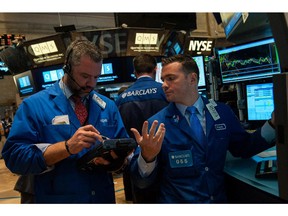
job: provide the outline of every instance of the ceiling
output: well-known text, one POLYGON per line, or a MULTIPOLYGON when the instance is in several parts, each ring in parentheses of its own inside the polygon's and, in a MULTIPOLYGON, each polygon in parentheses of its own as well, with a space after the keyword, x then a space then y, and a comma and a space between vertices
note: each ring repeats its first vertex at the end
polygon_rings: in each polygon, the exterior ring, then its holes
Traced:
POLYGON ((115 22, 114 13, 0 13, 0 34, 24 34, 26 37, 26 39, 33 39, 37 38, 51 34, 55 34, 54 26, 55 27, 70 25, 75 25, 76 29, 80 31, 85 30, 98 29, 107 28, 111 28, 115 27, 115 22))

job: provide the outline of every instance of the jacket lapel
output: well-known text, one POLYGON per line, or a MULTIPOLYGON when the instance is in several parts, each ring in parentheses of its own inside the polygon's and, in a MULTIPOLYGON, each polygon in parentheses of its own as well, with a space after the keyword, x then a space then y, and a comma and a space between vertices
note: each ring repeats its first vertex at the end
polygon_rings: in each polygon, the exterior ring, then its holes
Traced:
POLYGON ((170 103, 168 106, 168 110, 166 118, 169 119, 170 123, 180 130, 187 134, 188 136, 192 137, 190 127, 186 119, 180 112, 177 108, 174 103, 170 103))
POLYGON ((93 95, 96 94, 94 91, 90 93, 89 98, 89 113, 88 122, 89 124, 96 125, 97 122, 100 116, 101 110, 101 109, 97 102, 93 99, 93 95))
POLYGON ((206 105, 210 103, 209 100, 205 99, 207 98, 202 97, 204 104, 205 115, 206 121, 206 137, 209 137, 209 135, 211 131, 215 124, 215 122, 208 109, 206 105))

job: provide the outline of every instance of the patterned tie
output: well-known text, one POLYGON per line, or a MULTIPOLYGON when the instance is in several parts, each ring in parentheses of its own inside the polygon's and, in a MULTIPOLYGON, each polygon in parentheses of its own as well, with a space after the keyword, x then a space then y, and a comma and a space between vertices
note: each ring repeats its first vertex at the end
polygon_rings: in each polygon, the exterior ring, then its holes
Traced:
POLYGON ((198 109, 197 111, 196 107, 192 106, 193 107, 187 107, 186 111, 190 113, 190 126, 193 132, 193 134, 196 139, 200 144, 204 145, 205 141, 205 135, 201 124, 197 116, 198 109))
POLYGON ((85 123, 88 116, 88 112, 87 109, 83 103, 80 96, 74 95, 72 97, 73 102, 74 100, 75 106, 75 112, 79 120, 81 125, 83 125, 85 123))

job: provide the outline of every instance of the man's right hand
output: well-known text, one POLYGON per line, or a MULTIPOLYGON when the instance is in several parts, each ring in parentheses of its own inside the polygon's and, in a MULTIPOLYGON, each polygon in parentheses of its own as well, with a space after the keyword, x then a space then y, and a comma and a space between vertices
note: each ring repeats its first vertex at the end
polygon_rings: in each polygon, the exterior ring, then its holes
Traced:
POLYGON ((85 148, 90 148, 98 139, 101 143, 103 141, 102 137, 100 134, 100 133, 94 126, 90 125, 86 125, 84 126, 79 128, 69 140, 67 140, 67 145, 69 146, 69 150, 71 153, 72 154, 76 154, 81 151, 85 148))

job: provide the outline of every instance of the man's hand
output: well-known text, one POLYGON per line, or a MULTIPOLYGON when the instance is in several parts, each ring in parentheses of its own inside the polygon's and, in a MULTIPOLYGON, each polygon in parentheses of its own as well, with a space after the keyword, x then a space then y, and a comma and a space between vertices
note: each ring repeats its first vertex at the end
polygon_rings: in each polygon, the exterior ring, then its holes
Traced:
POLYGON ((97 129, 91 125, 85 125, 87 126, 80 127, 69 140, 56 143, 52 145, 49 145, 43 155, 48 166, 54 165, 56 163, 70 156, 70 154, 76 154, 81 151, 84 149, 82 148, 88 148, 92 145, 98 140, 101 142, 103 141, 102 137, 97 129), (68 147, 69 153, 67 150, 68 147))
POLYGON ((102 137, 97 129, 91 125, 86 125, 84 126, 79 128, 74 134, 67 142, 68 147, 69 145, 69 150, 71 153, 72 154, 76 154, 81 151, 85 148, 90 148, 98 139, 101 143, 103 141, 102 137))
POLYGON ((155 120, 152 124, 152 125, 149 132, 148 131, 148 121, 143 122, 142 133, 142 137, 136 128, 130 128, 133 133, 138 144, 140 145, 141 149, 141 154, 143 158, 147 163, 150 162, 154 161, 156 157, 159 153, 161 149, 165 134, 166 128, 165 130, 165 126, 162 122, 159 126, 157 132, 156 131, 157 126, 159 121, 155 120))

